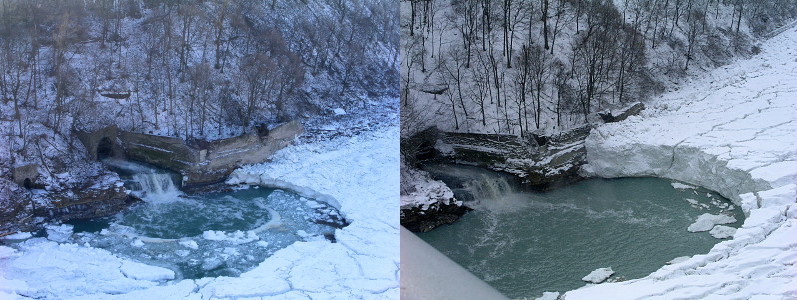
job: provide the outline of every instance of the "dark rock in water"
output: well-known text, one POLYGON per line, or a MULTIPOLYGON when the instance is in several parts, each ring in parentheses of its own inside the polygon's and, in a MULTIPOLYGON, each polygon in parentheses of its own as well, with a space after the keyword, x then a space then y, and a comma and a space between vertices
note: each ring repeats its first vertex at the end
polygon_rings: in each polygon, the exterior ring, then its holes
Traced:
POLYGON ((639 102, 635 102, 625 107, 619 109, 613 110, 608 110, 597 113, 605 123, 619 122, 624 120, 633 115, 637 115, 645 108, 643 103, 639 102))
POLYGON ((452 224, 468 211, 473 210, 463 205, 458 201, 449 201, 447 202, 439 201, 431 205, 425 210, 421 207, 416 206, 412 207, 402 207, 400 213, 400 224, 412 232, 427 232, 441 225, 452 224))

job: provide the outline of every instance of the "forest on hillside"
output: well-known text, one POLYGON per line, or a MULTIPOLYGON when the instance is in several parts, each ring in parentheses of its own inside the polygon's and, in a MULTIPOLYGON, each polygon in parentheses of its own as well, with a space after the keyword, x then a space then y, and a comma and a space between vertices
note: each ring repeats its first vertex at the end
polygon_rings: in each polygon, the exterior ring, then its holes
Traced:
POLYGON ((401 91, 402 135, 406 137, 433 125, 448 131, 512 134, 523 136, 535 131, 556 131, 586 124, 597 111, 617 108, 636 101, 643 101, 667 89, 677 88, 679 80, 757 53, 756 41, 793 20, 797 14, 797 2, 786 0, 747 1, 741 0, 509 0, 402 0, 402 39, 401 91))
POLYGON ((399 47, 398 3, 378 0, 342 1, 271 0, 267 1, 231 0, 183 1, 161 0, 0 0, 0 174, 0 199, 19 188, 10 182, 11 170, 20 165, 37 164, 44 184, 54 189, 79 185, 103 172, 103 167, 90 158, 75 134, 114 125, 122 130, 191 139, 215 140, 253 131, 256 126, 267 126, 295 119, 304 121, 335 117, 336 112, 356 112, 395 102, 398 95, 399 47))

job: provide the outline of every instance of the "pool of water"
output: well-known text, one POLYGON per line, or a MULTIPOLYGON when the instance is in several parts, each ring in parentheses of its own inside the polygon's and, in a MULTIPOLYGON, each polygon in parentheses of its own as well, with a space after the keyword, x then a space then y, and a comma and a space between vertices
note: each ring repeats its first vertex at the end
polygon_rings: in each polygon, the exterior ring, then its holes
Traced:
POLYGON ((464 267, 509 297, 537 297, 546 291, 568 291, 585 285, 581 278, 598 268, 612 267, 616 274, 609 280, 624 280, 644 277, 677 257, 706 253, 720 240, 705 232, 690 233, 687 228, 703 213, 732 215, 738 221, 726 226, 739 227, 744 217, 741 210, 715 192, 659 178, 591 179, 545 193, 520 190, 510 176, 474 167, 451 165, 426 165, 425 169, 448 184, 457 196, 474 209, 452 225, 442 226, 430 232, 418 234, 421 238, 464 267))
POLYGON ((208 193, 197 195, 187 195, 178 190, 179 182, 173 174, 141 164, 117 161, 108 163, 115 168, 121 168, 120 175, 126 181, 125 185, 141 196, 144 201, 112 217, 68 222, 74 226, 70 241, 108 250, 119 255, 149 264, 167 267, 176 271, 179 278, 196 278, 222 276, 236 276, 254 267, 276 251, 298 241, 319 240, 334 240, 334 229, 345 226, 345 222, 335 207, 323 202, 303 197, 291 191, 258 187, 245 187, 231 191, 208 193))

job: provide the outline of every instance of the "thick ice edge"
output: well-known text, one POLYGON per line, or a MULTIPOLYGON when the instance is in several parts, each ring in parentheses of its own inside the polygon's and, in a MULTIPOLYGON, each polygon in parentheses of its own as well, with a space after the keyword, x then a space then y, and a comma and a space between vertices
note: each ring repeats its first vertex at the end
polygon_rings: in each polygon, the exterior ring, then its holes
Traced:
MULTIPOLYGON (((337 206, 352 224, 335 232, 337 243, 321 240, 295 243, 275 253, 253 269, 237 277, 206 278, 195 280, 169 281, 175 274, 170 270, 123 259, 105 250, 66 243, 59 243, 41 238, 28 240, 29 245, 22 252, 0 245, 0 299, 27 299, 21 295, 54 299, 235 299, 239 298, 276 299, 399 299, 399 293, 399 195, 399 131, 397 126, 352 137, 343 137, 328 141, 289 147, 278 152, 269 163, 245 167, 234 172, 229 184, 245 183, 292 189, 304 195, 337 206)), ((58 234, 67 228, 53 227, 48 229, 58 234)))
POLYGON ((653 176, 669 178, 715 190, 742 207, 748 217, 741 228, 733 234, 733 239, 718 243, 706 255, 696 255, 684 261, 665 266, 645 278, 590 286, 568 292, 564 296, 566 300, 589 299, 745 299, 770 296, 774 299, 792 299, 797 297, 797 206, 797 137, 797 29, 791 28, 764 43, 760 55, 711 72, 705 76, 688 83, 679 90, 665 94, 640 117, 631 117, 625 122, 608 124, 595 129, 587 139, 588 163, 583 170, 585 174, 602 177, 653 176))

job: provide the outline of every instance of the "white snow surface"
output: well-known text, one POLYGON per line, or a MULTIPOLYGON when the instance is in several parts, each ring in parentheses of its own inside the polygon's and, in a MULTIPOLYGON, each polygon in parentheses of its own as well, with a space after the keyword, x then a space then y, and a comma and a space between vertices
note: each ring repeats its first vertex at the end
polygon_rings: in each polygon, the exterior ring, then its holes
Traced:
MULTIPOLYGON (((295 243, 276 252, 255 268, 236 277, 224 277, 174 281, 175 273, 171 270, 121 258, 105 250, 68 243, 59 243, 43 238, 33 238, 20 243, 20 251, 0 245, 0 299, 29 299, 24 297, 52 299, 298 299, 399 299, 399 221, 397 217, 399 199, 399 131, 397 126, 367 132, 353 137, 343 137, 321 142, 291 146, 276 153, 269 163, 244 167, 234 172, 229 182, 264 185, 295 190, 307 197, 328 202, 338 207, 352 224, 336 231, 336 244, 323 239, 295 243)), ((48 230, 56 235, 71 234, 71 227, 51 226, 48 230)))
POLYGON ((611 267, 606 267, 608 268, 599 268, 595 270, 594 270, 589 274, 582 278, 583 281, 594 283, 600 283, 604 281, 614 274, 614 272, 611 267))
POLYGON ((761 44, 762 54, 713 71, 652 102, 640 117, 632 117, 623 122, 604 125, 593 130, 586 142, 588 164, 582 170, 585 174, 604 177, 653 176, 668 178, 714 190, 741 206, 747 216, 742 226, 733 235, 733 239, 719 242, 706 254, 694 256, 684 261, 665 266, 644 278, 585 287, 564 294, 566 300, 590 299, 793 299, 797 297, 797 223, 797 137, 797 30, 793 27, 761 44))

